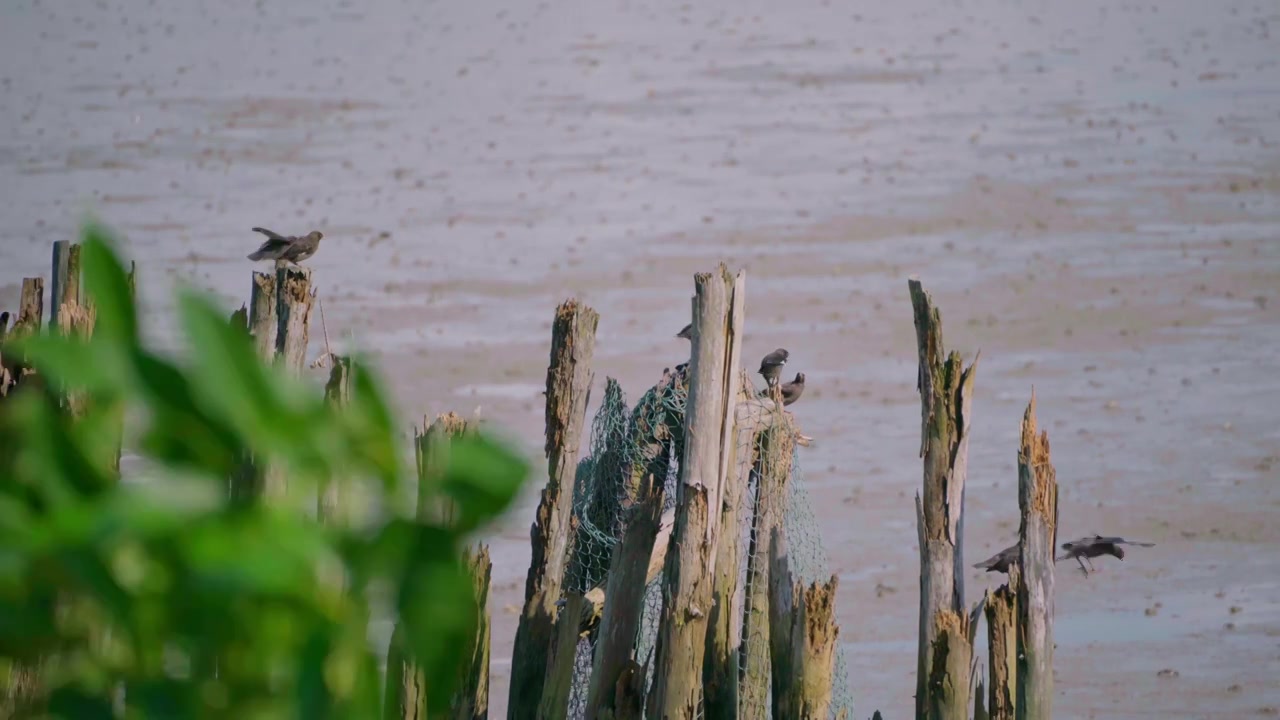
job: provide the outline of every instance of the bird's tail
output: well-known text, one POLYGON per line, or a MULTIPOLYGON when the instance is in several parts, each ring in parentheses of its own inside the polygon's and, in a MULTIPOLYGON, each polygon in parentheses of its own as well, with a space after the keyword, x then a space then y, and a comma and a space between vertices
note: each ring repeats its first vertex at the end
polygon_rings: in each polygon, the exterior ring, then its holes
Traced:
POLYGON ((246 257, 252 261, 259 261, 266 258, 266 254, 261 250, 257 250, 246 257))

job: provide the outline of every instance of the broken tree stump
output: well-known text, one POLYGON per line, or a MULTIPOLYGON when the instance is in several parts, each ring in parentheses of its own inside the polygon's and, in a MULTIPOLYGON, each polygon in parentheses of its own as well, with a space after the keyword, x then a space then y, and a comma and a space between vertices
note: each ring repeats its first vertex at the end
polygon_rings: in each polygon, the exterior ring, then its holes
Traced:
POLYGON ((596 311, 571 299, 558 306, 553 324, 552 343, 546 382, 546 453, 548 461, 548 481, 542 493, 531 530, 532 556, 526 582, 524 607, 517 629, 513 651, 508 713, 509 720, 521 720, 535 717, 542 696, 556 612, 555 604, 560 598, 566 565, 576 466, 593 375, 591 366, 599 317, 596 311))
POLYGON ((1055 470, 1051 462, 1048 436, 1044 431, 1037 434, 1036 405, 1034 389, 1021 426, 1021 440, 1018 454, 1020 523, 1020 570, 1017 589, 1018 632, 1017 717, 1032 720, 1051 717, 1053 692, 1053 663, 1054 571, 1058 506, 1058 489, 1055 470))
POLYGON ((306 363, 306 355, 309 343, 309 319, 316 295, 311 286, 311 272, 308 268, 286 267, 278 270, 276 278, 276 317, 278 326, 276 336, 276 353, 285 368, 292 373, 301 373, 306 363))
POLYGON ((812 583, 806 589, 801 582, 795 584, 791 623, 792 656, 790 681, 791 689, 787 694, 791 702, 785 717, 800 720, 828 720, 832 699, 834 663, 839 630, 835 620, 835 597, 838 584, 838 577, 833 574, 825 584, 812 583))
POLYGON ((253 340, 253 345, 260 358, 269 361, 273 360, 276 352, 279 325, 277 315, 276 274, 253 272, 248 321, 248 327, 253 340))
POLYGON ((1009 567, 1009 583, 1001 586, 987 598, 985 612, 988 631, 989 685, 986 711, 991 720, 1015 720, 1017 662, 1017 593, 1010 587, 1017 587, 1018 581, 1015 576, 1020 574, 1016 564, 1009 567))
POLYGON ((945 356, 940 314, 917 278, 908 281, 913 308, 919 358, 918 385, 922 403, 922 437, 920 454, 923 459, 923 493, 916 498, 921 570, 916 716, 930 720, 967 720, 969 711, 970 660, 974 649, 966 643, 971 635, 964 602, 963 583, 963 510, 974 375, 977 360, 966 369, 958 351, 945 356))

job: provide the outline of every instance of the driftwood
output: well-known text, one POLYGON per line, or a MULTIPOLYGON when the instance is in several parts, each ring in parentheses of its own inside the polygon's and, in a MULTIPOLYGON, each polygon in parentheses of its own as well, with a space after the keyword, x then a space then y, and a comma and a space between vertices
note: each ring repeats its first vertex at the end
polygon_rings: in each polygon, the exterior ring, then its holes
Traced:
POLYGON ((542 493, 531 530, 532 558, 526 581, 524 607, 517 629, 513 651, 508 716, 512 720, 534 717, 540 705, 553 633, 556 601, 560 598, 565 571, 576 466, 593 375, 591 365, 599 316, 594 310, 572 299, 558 306, 553 326, 552 345, 546 383, 546 453, 548 460, 548 481, 542 493))
POLYGON ((646 567, 646 575, 661 568, 665 559, 666 541, 658 548, 657 538, 660 528, 660 516, 664 495, 660 484, 649 482, 649 488, 640 503, 630 509, 623 536, 612 557, 606 583, 607 602, 603 604, 586 705, 586 720, 608 717, 608 713, 621 714, 622 708, 617 706, 617 687, 630 667, 632 673, 640 669, 634 666, 632 654, 644 607, 644 594, 649 578, 640 576, 641 569, 646 567), (648 568, 644 564, 648 557, 648 568))
POLYGON ((695 275, 693 352, 689 372, 691 379, 684 429, 685 444, 677 490, 677 515, 663 583, 663 603, 655 652, 653 685, 645 709, 651 719, 694 718, 700 706, 708 617, 712 600, 723 482, 727 474, 732 434, 726 429, 733 424, 736 396, 730 392, 737 369, 729 366, 735 334, 741 332, 732 323, 745 299, 744 277, 740 272, 736 280, 722 264, 716 272, 695 275))
POLYGON ((1019 483, 1021 569, 1016 586, 1017 592, 1018 632, 1017 717, 1031 719, 1048 718, 1052 716, 1053 674, 1054 560, 1055 556, 1058 496, 1056 474, 1050 459, 1050 451, 1047 433, 1037 433, 1034 391, 1021 425, 1021 441, 1018 455, 1019 483))
POLYGON ((918 280, 910 279, 909 288, 913 306, 919 356, 918 387, 922 402, 922 439, 920 453, 924 460, 923 495, 916 498, 921 568, 921 580, 916 705, 916 717, 932 720, 967 720, 969 712, 971 629, 964 605, 963 580, 963 508, 975 362, 966 369, 957 351, 945 358, 940 315, 918 280))
POLYGON ((1009 568, 1009 583, 1001 586, 987 598, 985 613, 988 632, 989 681, 987 711, 991 720, 1014 720, 1016 703, 1017 653, 1017 595, 1011 588, 1018 586, 1019 567, 1015 564, 1009 568))

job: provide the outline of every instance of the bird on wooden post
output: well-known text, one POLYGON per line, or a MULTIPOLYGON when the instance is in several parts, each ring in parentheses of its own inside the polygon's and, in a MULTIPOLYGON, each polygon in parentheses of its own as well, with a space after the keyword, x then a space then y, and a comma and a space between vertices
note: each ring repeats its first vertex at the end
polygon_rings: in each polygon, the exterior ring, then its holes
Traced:
POLYGON ((247 256, 251 261, 271 260, 288 262, 296 265, 313 256, 317 251, 323 235, 320 231, 313 231, 304 236, 283 236, 268 229, 254 226, 253 231, 265 235, 268 239, 254 252, 247 256))
POLYGON ((1120 545, 1129 545, 1141 547, 1153 547, 1154 543, 1130 541, 1120 537, 1105 537, 1096 535, 1061 544, 1062 549, 1067 553, 1055 560, 1076 559, 1085 575, 1088 576, 1089 572, 1093 567, 1091 559, 1105 555, 1111 555, 1123 561, 1125 554, 1120 545), (1084 567, 1087 560, 1090 567, 1084 567))
POLYGON ((985 569, 988 572, 993 572, 1008 573, 1011 565, 1016 564, 1019 560, 1019 544, 1015 544, 1005 549, 988 559, 974 565, 973 567, 985 569))
POLYGON ((768 386, 772 388, 777 385, 781 370, 789 358, 789 352, 781 347, 763 357, 758 373, 764 377, 768 386))

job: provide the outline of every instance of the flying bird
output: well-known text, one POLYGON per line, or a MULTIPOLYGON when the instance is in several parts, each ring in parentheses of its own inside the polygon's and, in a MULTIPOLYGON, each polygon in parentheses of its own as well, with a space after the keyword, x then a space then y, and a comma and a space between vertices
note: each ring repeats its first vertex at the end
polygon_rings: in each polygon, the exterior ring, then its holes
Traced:
POLYGON ((1091 559, 1105 555, 1111 555, 1123 561, 1125 555, 1124 551, 1120 546, 1125 544, 1141 547, 1153 547, 1154 543, 1131 541, 1118 537, 1104 537, 1096 535, 1061 544, 1061 548, 1067 552, 1056 560, 1076 559, 1085 575, 1089 575, 1089 570, 1093 567, 1091 559), (1089 568, 1084 567, 1087 560, 1089 564, 1089 568))
POLYGON ((253 231, 265 235, 268 239, 254 252, 246 256, 253 261, 269 260, 280 261, 286 261, 296 265, 313 256, 317 251, 323 235, 320 231, 313 231, 304 236, 283 236, 270 230, 254 226, 253 231))
POLYGON ((793 381, 781 384, 781 392, 784 406, 789 406, 798 400, 801 396, 805 387, 805 377, 804 373, 797 373, 793 381))
POLYGON ((988 559, 974 565, 973 567, 985 569, 988 572, 993 572, 1008 573, 1011 565, 1019 562, 1019 543, 1015 544, 1005 549, 988 559))
POLYGON ((758 373, 764 377, 768 386, 771 387, 775 386, 778 382, 781 370, 789 358, 789 352, 781 347, 763 357, 758 373))

